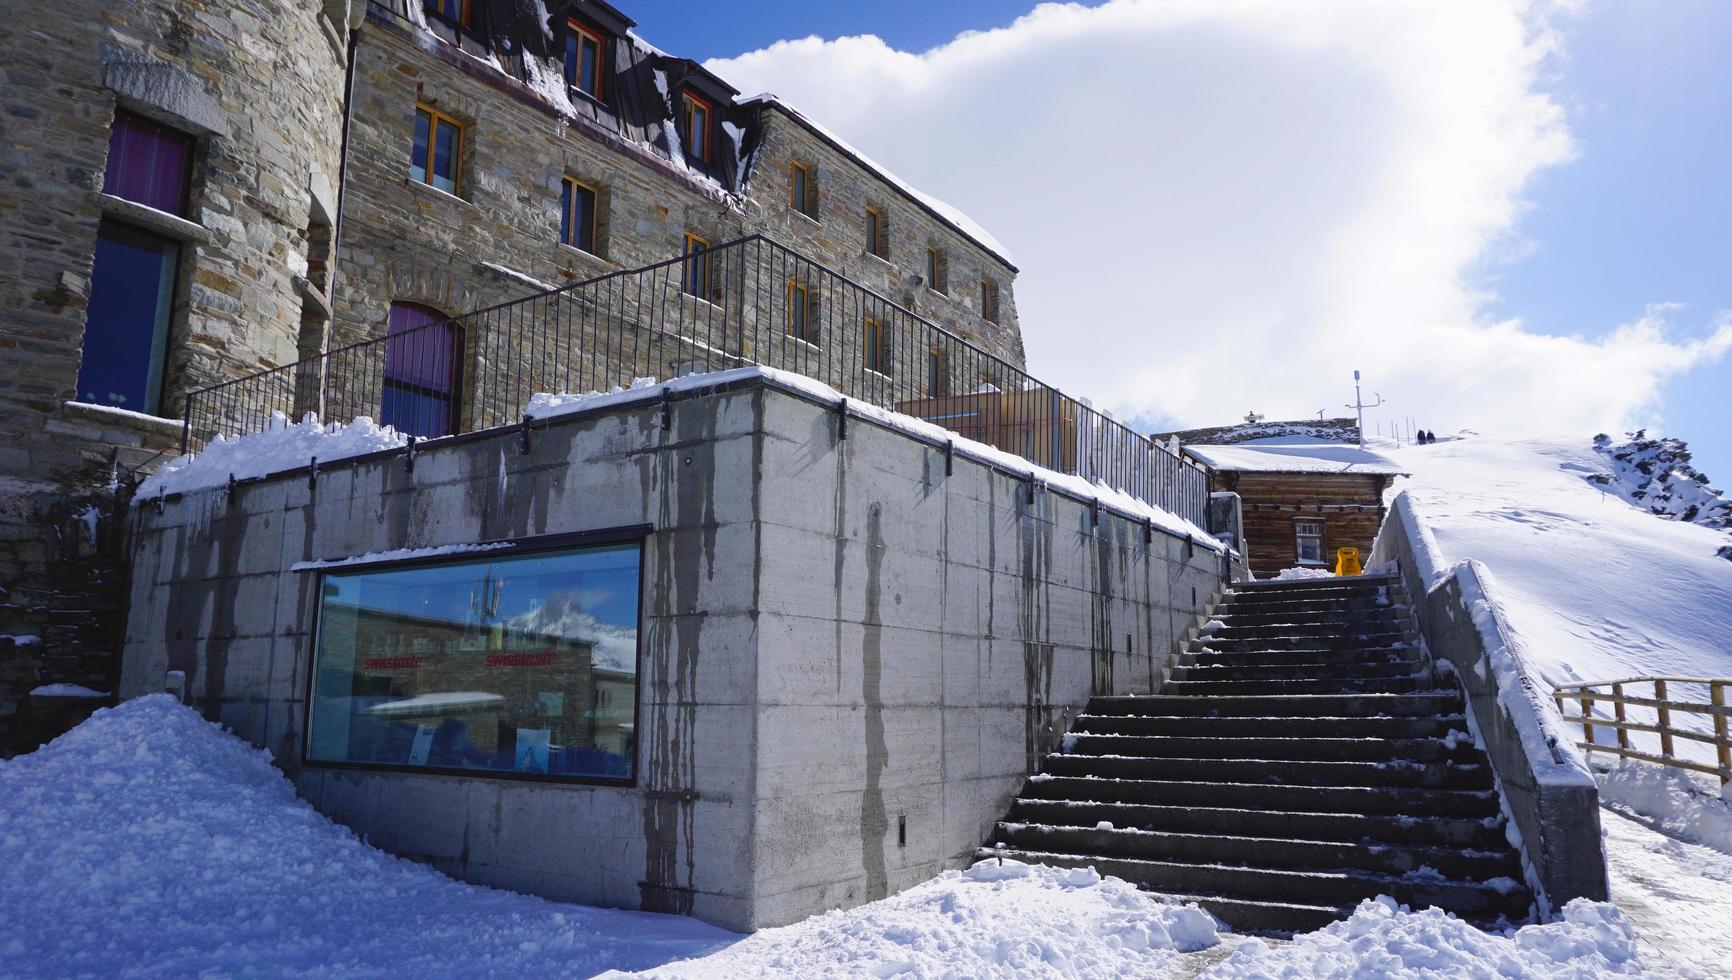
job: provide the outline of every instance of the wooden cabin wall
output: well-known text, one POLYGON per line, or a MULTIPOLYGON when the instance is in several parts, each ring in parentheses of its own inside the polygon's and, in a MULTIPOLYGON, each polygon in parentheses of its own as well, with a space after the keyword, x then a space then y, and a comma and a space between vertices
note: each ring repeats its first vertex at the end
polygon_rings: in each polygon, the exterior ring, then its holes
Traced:
POLYGON ((1354 546, 1367 556, 1383 517, 1382 494, 1390 478, 1365 474, 1259 473, 1225 473, 1214 474, 1214 489, 1235 491, 1241 496, 1249 566, 1256 578, 1267 578, 1298 564, 1294 524, 1297 519, 1319 520, 1324 526, 1323 548, 1328 567, 1332 569, 1337 548, 1354 546))

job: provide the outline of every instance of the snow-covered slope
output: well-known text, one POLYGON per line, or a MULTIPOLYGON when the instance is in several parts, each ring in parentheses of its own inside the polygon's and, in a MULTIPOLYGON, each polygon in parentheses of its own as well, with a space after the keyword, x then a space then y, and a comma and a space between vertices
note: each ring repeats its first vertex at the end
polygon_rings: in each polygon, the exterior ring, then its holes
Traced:
MULTIPOLYGON (((1459 438, 1424 446, 1380 447, 1413 475, 1396 483, 1391 492, 1410 491, 1433 530, 1446 560, 1478 559, 1492 570, 1508 608, 1512 627, 1522 635, 1544 680, 1552 684, 1658 674, 1732 677, 1732 563, 1716 556, 1725 532, 1649 514, 1586 479, 1612 473, 1612 460, 1584 436, 1578 441, 1459 438)), ((1694 753, 1711 752, 1706 746, 1680 742, 1694 753)), ((1705 724, 1706 719, 1675 719, 1675 723, 1705 724)))

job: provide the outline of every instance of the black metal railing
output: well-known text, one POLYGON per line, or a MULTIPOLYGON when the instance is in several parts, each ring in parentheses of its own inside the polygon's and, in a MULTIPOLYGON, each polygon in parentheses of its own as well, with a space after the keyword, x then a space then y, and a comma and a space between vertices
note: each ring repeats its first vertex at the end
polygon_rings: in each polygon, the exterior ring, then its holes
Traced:
POLYGON ((924 420, 1051 469, 1107 485, 1208 528, 1208 485, 1204 471, 1111 417, 1033 378, 1006 360, 798 253, 762 236, 753 236, 642 268, 621 271, 442 321, 412 325, 299 362, 196 391, 187 398, 185 450, 196 451, 217 436, 235 436, 265 429, 274 413, 346 420, 365 415, 415 436, 434 437, 517 423, 534 393, 604 391, 645 376, 662 379, 756 364, 814 378, 853 398, 924 420))

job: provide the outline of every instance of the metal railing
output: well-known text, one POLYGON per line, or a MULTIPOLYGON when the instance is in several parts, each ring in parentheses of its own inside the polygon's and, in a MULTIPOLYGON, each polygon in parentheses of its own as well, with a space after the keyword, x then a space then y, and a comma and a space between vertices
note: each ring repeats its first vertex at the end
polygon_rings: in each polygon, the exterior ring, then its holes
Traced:
POLYGON ((1728 735, 1728 719, 1732 713, 1726 694, 1732 680, 1673 676, 1648 676, 1601 682, 1590 682, 1560 685, 1554 691, 1554 699, 1565 720, 1583 725, 1584 740, 1578 744, 1586 751, 1598 751, 1717 776, 1723 785, 1732 781, 1732 739, 1728 735), (1712 765, 1680 757, 1674 752, 1676 738, 1714 745, 1718 764, 1712 765), (1709 716, 1712 721, 1712 733, 1673 726, 1672 712, 1709 716), (1633 745, 1632 732, 1658 736, 1659 753, 1647 752, 1633 745), (1706 702, 1675 695, 1673 685, 1706 690, 1706 702), (1595 728, 1610 728, 1616 731, 1616 745, 1594 742, 1595 728), (1624 693, 1628 685, 1649 686, 1651 697, 1624 693), (1594 715, 1594 706, 1602 703, 1610 705, 1614 713, 1610 718, 1594 715), (1654 721, 1631 720, 1631 707, 1653 715, 1654 721))
POLYGON ((1013 364, 787 247, 756 235, 638 269, 625 270, 332 350, 323 355, 196 391, 187 397, 185 449, 194 452, 213 439, 263 430, 274 415, 345 420, 364 415, 418 437, 434 437, 517 423, 536 392, 605 391, 645 376, 661 379, 759 364, 805 375, 861 401, 922 419, 1045 467, 1107 485, 1208 528, 1207 473, 1122 423, 1028 375, 1013 364))

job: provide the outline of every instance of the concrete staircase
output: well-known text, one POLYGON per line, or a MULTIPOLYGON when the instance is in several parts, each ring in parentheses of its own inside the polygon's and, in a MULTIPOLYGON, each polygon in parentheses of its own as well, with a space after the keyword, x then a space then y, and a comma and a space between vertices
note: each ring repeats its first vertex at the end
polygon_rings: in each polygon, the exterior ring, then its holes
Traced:
POLYGON ((1516 852, 1508 842, 1488 762, 1469 737, 1459 683, 1434 672, 1419 650, 1406 597, 1396 578, 1362 577, 1240 584, 1213 611, 1222 626, 1190 640, 1159 695, 1093 697, 1056 753, 1029 782, 980 854, 1062 866, 1086 866, 1204 906, 1237 930, 1278 934, 1312 930, 1344 916, 1362 899, 1386 894, 1411 907, 1438 906, 1479 924, 1529 918, 1532 904, 1516 852))

